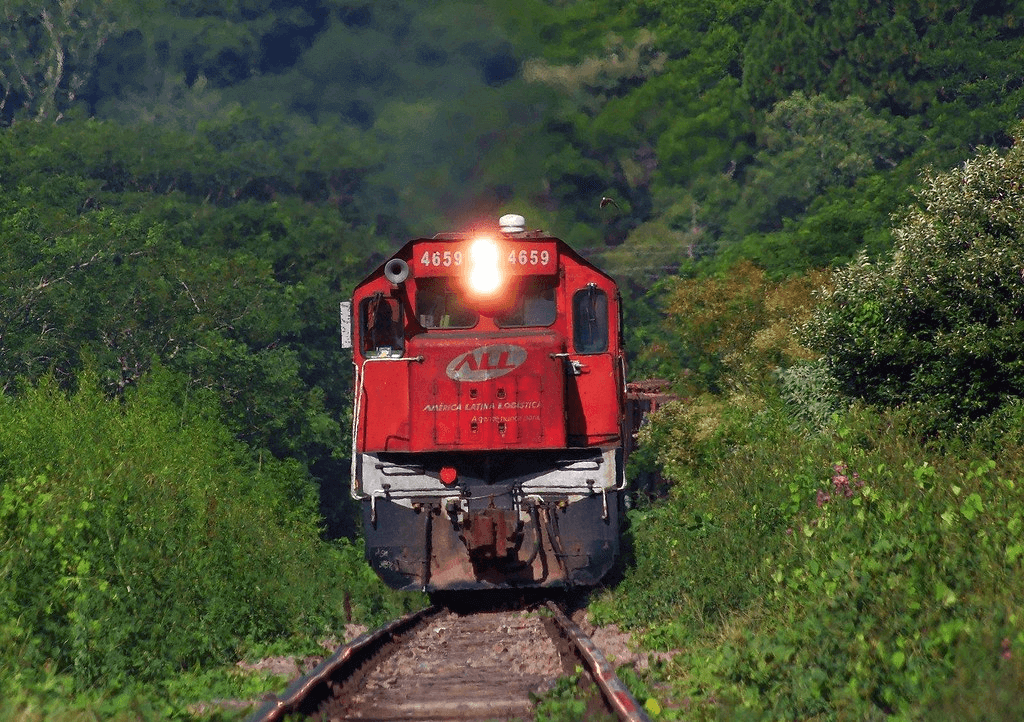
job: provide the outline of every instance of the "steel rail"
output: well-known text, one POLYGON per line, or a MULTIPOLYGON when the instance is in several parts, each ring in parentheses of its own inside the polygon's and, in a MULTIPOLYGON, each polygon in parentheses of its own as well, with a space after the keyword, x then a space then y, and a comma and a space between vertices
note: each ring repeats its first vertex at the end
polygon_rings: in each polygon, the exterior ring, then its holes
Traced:
POLYGON ((614 714, 624 722, 652 722, 644 709, 618 677, 613 666, 585 633, 553 601, 547 601, 546 606, 553 614, 557 623, 565 632, 601 691, 602 695, 614 714))
POLYGON ((331 684, 350 675, 385 644, 416 625, 422 620, 439 612, 437 607, 432 606, 407 614, 376 629, 359 636, 347 645, 343 645, 308 674, 292 682, 284 692, 265 702, 260 708, 247 718, 246 722, 279 722, 286 714, 299 713, 313 714, 320 703, 332 695, 331 684))

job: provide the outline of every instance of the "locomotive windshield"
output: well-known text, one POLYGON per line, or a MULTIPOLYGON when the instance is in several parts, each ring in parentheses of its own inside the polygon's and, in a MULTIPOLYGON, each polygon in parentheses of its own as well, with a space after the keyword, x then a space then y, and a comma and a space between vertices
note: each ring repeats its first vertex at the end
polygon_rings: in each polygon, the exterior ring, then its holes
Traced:
POLYGON ((495 322, 498 327, 509 328, 540 326, 548 326, 555 322, 556 316, 556 309, 554 281, 537 279, 526 280, 515 296, 515 305, 495 318, 495 322))
MULTIPOLYGON (((418 283, 415 298, 416 315, 420 325, 426 329, 463 329, 475 327, 479 318, 477 311, 467 305, 463 294, 448 278, 423 278, 418 283)), ((556 319, 555 280, 534 278, 523 281, 511 294, 511 304, 502 310, 494 319, 496 325, 501 328, 543 327, 552 325, 556 319)))
POLYGON ((474 327, 477 321, 477 315, 475 311, 467 307, 459 294, 450 287, 445 278, 427 278, 421 280, 417 287, 415 303, 417 317, 421 326, 426 329, 443 328, 459 329, 474 327))

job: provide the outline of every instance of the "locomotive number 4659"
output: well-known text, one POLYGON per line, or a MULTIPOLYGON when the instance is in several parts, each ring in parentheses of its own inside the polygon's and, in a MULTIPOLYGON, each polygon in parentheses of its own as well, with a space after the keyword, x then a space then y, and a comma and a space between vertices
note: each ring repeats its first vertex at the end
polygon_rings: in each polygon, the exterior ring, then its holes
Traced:
MULTIPOLYGON (((464 253, 460 250, 435 250, 431 251, 424 251, 419 260, 420 267, 460 267, 464 261, 464 253)), ((532 266, 546 266, 550 264, 552 259, 551 254, 548 250, 526 249, 510 249, 506 260, 509 265, 532 266)))
POLYGON ((420 259, 420 265, 426 267, 434 266, 441 267, 461 266, 463 262, 463 255, 462 251, 453 251, 449 250, 441 251, 438 250, 433 252, 425 251, 420 259))

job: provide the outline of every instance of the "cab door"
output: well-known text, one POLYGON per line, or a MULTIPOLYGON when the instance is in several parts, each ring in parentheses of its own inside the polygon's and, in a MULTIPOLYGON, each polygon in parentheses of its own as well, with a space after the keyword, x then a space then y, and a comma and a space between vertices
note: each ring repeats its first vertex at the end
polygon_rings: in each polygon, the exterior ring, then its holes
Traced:
POLYGON ((617 306, 610 301, 608 292, 594 283, 589 283, 573 292, 570 305, 572 332, 572 344, 567 357, 567 431, 569 446, 586 446, 605 445, 619 442, 622 412, 619 392, 622 382, 613 329, 617 329, 617 306))

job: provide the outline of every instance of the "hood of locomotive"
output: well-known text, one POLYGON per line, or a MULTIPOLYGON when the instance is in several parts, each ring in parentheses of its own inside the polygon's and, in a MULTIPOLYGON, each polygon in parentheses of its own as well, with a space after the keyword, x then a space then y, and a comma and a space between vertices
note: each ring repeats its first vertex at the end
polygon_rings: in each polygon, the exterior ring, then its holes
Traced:
POLYGON ((555 332, 540 332, 516 335, 423 337, 410 342, 410 351, 422 360, 408 365, 409 381, 409 445, 411 451, 421 451, 561 448, 566 445, 565 404, 564 342, 555 332))
POLYGON ((416 452, 562 448, 566 446, 564 339, 551 329, 529 333, 511 334, 424 334, 408 339, 405 363, 366 361, 362 373, 362 389, 356 445, 359 452, 416 452))

